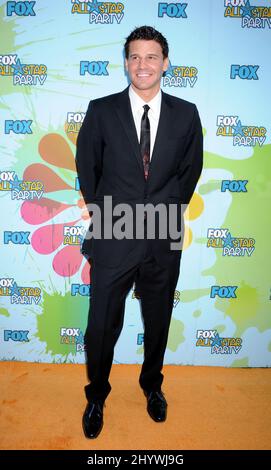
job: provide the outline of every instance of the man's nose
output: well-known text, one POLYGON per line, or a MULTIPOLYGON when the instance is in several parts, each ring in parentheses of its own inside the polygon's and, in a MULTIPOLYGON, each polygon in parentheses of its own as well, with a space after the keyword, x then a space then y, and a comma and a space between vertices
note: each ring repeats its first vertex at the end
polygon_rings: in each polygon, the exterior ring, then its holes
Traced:
POLYGON ((142 67, 145 65, 146 59, 144 58, 139 58, 139 66, 142 67))

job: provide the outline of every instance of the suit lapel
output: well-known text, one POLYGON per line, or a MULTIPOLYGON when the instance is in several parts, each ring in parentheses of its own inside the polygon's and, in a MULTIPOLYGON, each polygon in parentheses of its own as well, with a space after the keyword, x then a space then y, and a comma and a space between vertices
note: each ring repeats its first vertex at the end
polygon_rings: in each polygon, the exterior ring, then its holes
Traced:
MULTIPOLYGON (((160 115, 158 125, 156 137, 153 148, 149 171, 148 182, 151 173, 156 167, 161 169, 163 166, 163 162, 158 160, 162 158, 162 152, 160 151, 165 145, 166 138, 171 134, 172 118, 172 105, 169 100, 167 94, 162 91, 162 95, 160 115)), ((143 177, 144 175, 144 171, 142 158, 141 156, 137 133, 133 117, 128 91, 130 87, 127 87, 124 91, 119 94, 116 103, 115 109, 126 133, 131 143, 133 151, 138 163, 143 177)))
POLYGON ((121 121, 125 131, 131 143, 134 154, 137 159, 141 172, 144 177, 144 172, 143 163, 140 151, 140 148, 138 140, 137 133, 132 113, 132 111, 128 92, 129 88, 128 86, 118 97, 116 105, 116 111, 121 121))
POLYGON ((166 148, 166 144, 167 138, 171 135, 172 123, 172 105, 169 100, 167 95, 161 89, 162 93, 161 108, 157 131, 155 140, 149 169, 148 182, 151 174, 156 168, 162 170, 164 162, 163 160, 165 154, 160 149, 166 148))

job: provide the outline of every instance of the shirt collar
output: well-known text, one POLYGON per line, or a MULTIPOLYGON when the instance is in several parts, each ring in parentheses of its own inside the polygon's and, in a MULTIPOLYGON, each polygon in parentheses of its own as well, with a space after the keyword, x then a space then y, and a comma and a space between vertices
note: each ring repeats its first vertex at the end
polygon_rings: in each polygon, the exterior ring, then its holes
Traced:
POLYGON ((142 109, 143 105, 147 104, 150 106, 150 110, 154 112, 155 113, 159 113, 160 109, 162 96, 161 89, 159 89, 158 93, 147 103, 135 92, 131 85, 129 87, 129 95, 132 107, 133 108, 137 111, 142 111, 142 109))

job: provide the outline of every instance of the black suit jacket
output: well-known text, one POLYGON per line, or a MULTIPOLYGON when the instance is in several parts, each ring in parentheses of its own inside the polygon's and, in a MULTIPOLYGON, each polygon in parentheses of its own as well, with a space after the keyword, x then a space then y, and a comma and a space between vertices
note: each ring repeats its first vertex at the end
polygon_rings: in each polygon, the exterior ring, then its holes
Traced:
MULTIPOLYGON (((197 109, 194 104, 168 94, 162 91, 161 111, 147 182, 144 177, 142 159, 127 87, 124 91, 91 101, 78 136, 76 158, 76 165, 82 194, 86 203, 95 203, 102 206, 103 197, 111 195, 113 199, 113 207, 119 203, 129 203, 134 209, 136 204, 159 203, 170 204, 168 203, 189 204, 202 169, 203 155, 203 141, 201 124, 197 109)), ((81 252, 102 264, 113 267, 123 262, 141 246, 143 240, 129 239, 91 239, 84 240, 81 252)), ((170 249, 171 239, 168 235, 166 239, 154 239, 150 241, 154 256, 164 266, 170 257, 181 254, 170 249)), ((180 231, 181 219, 181 209, 178 213, 178 228, 180 231)), ((118 217, 113 217, 113 223, 118 217)))

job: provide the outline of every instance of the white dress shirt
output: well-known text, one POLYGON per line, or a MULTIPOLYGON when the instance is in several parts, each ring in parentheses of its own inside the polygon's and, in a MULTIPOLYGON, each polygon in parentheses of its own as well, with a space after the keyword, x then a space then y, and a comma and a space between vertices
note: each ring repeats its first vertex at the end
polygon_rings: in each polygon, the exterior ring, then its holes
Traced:
POLYGON ((140 142, 141 122, 142 117, 144 112, 143 105, 148 104, 150 108, 148 112, 148 115, 150 123, 150 160, 151 158, 153 149, 157 131, 160 114, 162 94, 161 93, 161 89, 159 89, 159 92, 147 103, 135 92, 131 85, 129 87, 129 95, 132 111, 137 133, 139 143, 140 142))

